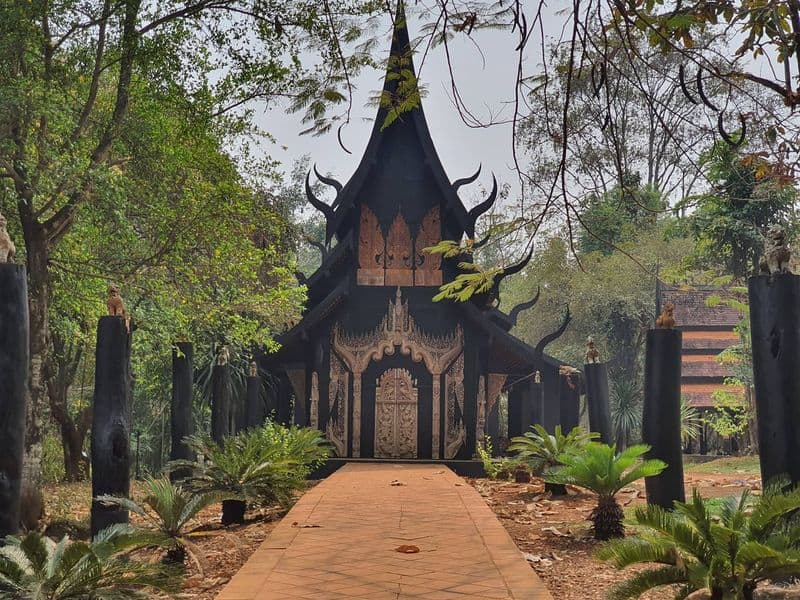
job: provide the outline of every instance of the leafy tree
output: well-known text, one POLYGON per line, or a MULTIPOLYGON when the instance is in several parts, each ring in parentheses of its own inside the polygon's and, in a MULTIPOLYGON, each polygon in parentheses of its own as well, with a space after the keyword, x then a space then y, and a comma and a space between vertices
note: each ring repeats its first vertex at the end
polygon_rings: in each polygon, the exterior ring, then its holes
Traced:
MULTIPOLYGON (((44 364, 47 354, 52 302, 59 278, 69 273, 89 271, 126 280, 129 269, 119 264, 98 265, 80 244, 71 246, 67 238, 83 226, 118 225, 133 215, 159 217, 160 228, 130 227, 117 241, 116 257, 128 257, 127 243, 160 232, 160 243, 148 254, 139 255, 146 267, 158 262, 166 248, 178 246, 179 232, 196 228, 192 220, 171 220, 188 205, 214 212, 196 198, 216 197, 217 204, 240 193, 227 177, 198 179, 194 169, 170 169, 178 162, 196 159, 183 153, 192 143, 173 148, 174 141, 213 129, 218 143, 243 145, 245 158, 247 136, 256 135, 243 108, 247 102, 291 95, 296 109, 306 110, 315 127, 324 128, 325 107, 346 100, 339 90, 369 57, 361 51, 345 56, 340 38, 357 39, 363 32, 363 18, 379 9, 373 2, 328 2, 323 7, 306 1, 247 3, 239 0, 146 3, 136 0, 81 2, 3 3, 0 14, 0 210, 16 216, 11 225, 29 272, 31 359, 26 445, 26 481, 34 484, 38 476, 41 440, 40 423, 45 395, 44 364), (85 253, 79 267, 64 264, 66 250, 85 253), (190 127, 177 126, 170 118, 177 111, 192 116, 190 127), (320 67, 304 68, 304 57, 322 56, 320 67), (149 202, 160 193, 164 200, 157 208, 149 202)), ((209 266, 230 260, 247 266, 258 259, 254 253, 236 254, 238 236, 219 239, 214 253, 190 255, 191 246, 182 246, 185 258, 209 266)), ((195 162, 205 173, 217 169, 221 175, 236 167, 219 152, 215 160, 195 162)), ((225 270, 219 267, 193 282, 212 283, 224 290, 225 270)), ((232 203, 222 214, 232 218, 240 204, 232 203)), ((233 307, 242 297, 225 298, 233 307)), ((144 280, 143 291, 153 292, 144 280)), ((228 318, 240 330, 237 320, 228 318)))
POLYGON ((589 518, 593 523, 593 531, 596 539, 603 540, 625 536, 625 529, 623 523, 624 513, 615 496, 621 489, 642 478, 659 474, 667 465, 662 461, 654 459, 640 461, 641 456, 651 449, 646 445, 634 445, 617 454, 615 446, 593 442, 586 445, 578 452, 563 454, 560 459, 564 466, 545 475, 545 480, 553 483, 575 485, 591 491, 598 495, 598 503, 589 518))
POLYGON ((112 525, 99 532, 91 542, 71 541, 65 536, 58 544, 36 532, 30 532, 24 538, 6 537, 5 546, 0 549, 0 591, 4 596, 21 600, 71 600, 77 598, 91 598, 99 600, 115 600, 121 598, 148 598, 147 591, 176 591, 176 580, 173 573, 157 565, 131 560, 127 556, 130 551, 162 543, 163 539, 158 536, 134 531, 129 525, 112 525))
POLYGON ((664 566, 640 570, 613 590, 610 597, 616 600, 637 598, 648 590, 676 584, 681 586, 677 598, 684 598, 692 591, 705 588, 710 591, 712 600, 752 600, 757 582, 774 578, 797 577, 800 573, 800 539, 794 514, 800 507, 800 492, 796 489, 783 493, 781 484, 766 487, 763 495, 752 500, 747 490, 738 498, 727 499, 717 515, 695 489, 690 503, 676 502, 673 513, 654 506, 636 508, 635 518, 642 531, 635 537, 611 542, 597 553, 601 559, 611 561, 618 569, 641 563, 656 563, 664 566))
POLYGON ((686 203, 696 203, 696 208, 691 217, 691 225, 698 242, 697 253, 700 261, 719 267, 741 281, 758 268, 758 261, 763 249, 763 233, 769 225, 779 223, 792 230, 795 219, 794 203, 797 199, 797 191, 781 166, 770 162, 761 155, 744 153, 741 149, 725 143, 716 143, 702 158, 702 164, 712 188, 709 192, 695 198, 688 199, 686 203))
POLYGON ((143 483, 144 495, 140 503, 129 498, 104 495, 96 498, 97 501, 118 506, 143 517, 152 529, 163 536, 169 545, 165 561, 183 563, 188 554, 202 572, 200 557, 186 530, 191 520, 196 518, 199 513, 210 505, 220 501, 224 496, 218 493, 192 493, 173 483, 166 477, 157 478, 146 478, 143 483))

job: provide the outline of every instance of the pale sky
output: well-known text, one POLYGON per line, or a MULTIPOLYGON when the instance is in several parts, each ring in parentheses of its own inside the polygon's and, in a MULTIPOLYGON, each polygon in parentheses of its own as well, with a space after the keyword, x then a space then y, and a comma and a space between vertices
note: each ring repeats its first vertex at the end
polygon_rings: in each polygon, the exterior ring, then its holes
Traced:
MULTIPOLYGON (((440 158, 451 181, 472 174, 482 162, 483 166, 480 178, 470 189, 462 188, 462 199, 477 201, 480 185, 490 188, 492 171, 501 185, 507 183, 518 189, 517 179, 513 169, 511 124, 500 124, 485 128, 471 128, 462 121, 451 99, 450 79, 442 46, 430 50, 420 70, 421 53, 415 54, 415 65, 422 84, 428 94, 422 101, 428 125, 440 158)), ((369 68, 357 79, 351 121, 342 132, 344 144, 353 154, 348 154, 339 146, 335 131, 320 137, 298 134, 305 126, 301 123, 299 114, 286 114, 281 106, 257 111, 256 122, 276 138, 277 142, 267 149, 272 158, 281 162, 286 172, 290 171, 294 160, 308 153, 321 173, 329 172, 344 184, 351 176, 362 156, 369 137, 377 108, 367 103, 383 85, 383 73, 369 68)), ((510 119, 513 113, 513 99, 516 68, 516 36, 507 31, 474 31, 473 38, 481 49, 461 35, 449 44, 453 67, 461 96, 470 110, 483 121, 510 119)), ((526 59, 529 71, 541 62, 537 45, 526 59)), ((420 30, 419 21, 409 14, 409 28, 412 39, 420 30)), ((387 16, 385 46, 380 52, 388 56, 390 23, 387 16)), ((553 25, 559 25, 559 20, 552 18, 553 25)))

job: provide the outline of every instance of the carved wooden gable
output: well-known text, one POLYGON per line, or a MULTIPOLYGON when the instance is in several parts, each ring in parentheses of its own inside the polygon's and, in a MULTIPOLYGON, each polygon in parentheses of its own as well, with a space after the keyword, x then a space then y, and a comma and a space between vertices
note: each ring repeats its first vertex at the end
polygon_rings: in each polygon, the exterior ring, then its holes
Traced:
POLYGON ((359 247, 358 252, 359 268, 357 274, 358 285, 384 285, 385 247, 384 237, 377 216, 367 205, 361 205, 361 212, 359 234, 359 247))
POLYGON ((424 251, 425 248, 438 244, 441 240, 441 223, 439 206, 435 206, 427 213, 423 220, 415 241, 415 252, 414 256, 415 268, 414 282, 416 286, 438 286, 442 285, 441 254, 430 254, 424 251))
POLYGON ((405 219, 399 212, 389 230, 386 246, 386 274, 385 279, 386 285, 413 286, 412 260, 413 252, 410 231, 405 219))

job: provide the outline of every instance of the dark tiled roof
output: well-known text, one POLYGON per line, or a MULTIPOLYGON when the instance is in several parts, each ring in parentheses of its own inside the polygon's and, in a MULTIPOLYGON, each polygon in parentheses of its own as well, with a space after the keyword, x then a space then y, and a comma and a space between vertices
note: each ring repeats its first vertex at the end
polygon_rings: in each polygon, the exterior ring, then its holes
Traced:
POLYGON ((683 288, 662 286, 660 303, 662 307, 667 302, 672 302, 675 306, 674 316, 678 327, 703 325, 708 326, 729 326, 733 328, 742 318, 736 310, 722 304, 712 307, 705 305, 709 296, 720 295, 727 293, 717 288, 701 287, 683 288))
POLYGON ((722 379, 731 375, 730 370, 724 365, 719 363, 714 356, 702 356, 711 360, 695 361, 687 361, 685 356, 682 364, 681 371, 682 377, 718 377, 722 379))
POLYGON ((717 384, 684 384, 681 388, 681 395, 686 398, 690 405, 699 408, 713 408, 715 404, 713 395, 716 390, 725 390, 736 394, 739 398, 743 398, 743 389, 738 386, 729 386, 717 384))

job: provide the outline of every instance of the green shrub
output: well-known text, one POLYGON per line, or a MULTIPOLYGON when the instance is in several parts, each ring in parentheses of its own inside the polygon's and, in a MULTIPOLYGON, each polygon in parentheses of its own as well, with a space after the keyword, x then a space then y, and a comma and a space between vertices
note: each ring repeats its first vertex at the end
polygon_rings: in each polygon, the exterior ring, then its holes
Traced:
POLYGON ((194 452, 204 459, 196 461, 175 461, 169 464, 171 469, 189 468, 193 471, 186 483, 194 491, 200 493, 221 493, 227 498, 252 504, 267 505, 277 502, 285 506, 291 503, 295 491, 302 488, 310 472, 330 455, 330 447, 319 430, 308 428, 286 427, 268 421, 263 427, 249 430, 227 439, 222 447, 207 436, 191 436, 186 440, 194 452))
POLYGON ((487 477, 494 480, 498 479, 507 480, 523 462, 517 458, 503 457, 493 457, 493 445, 490 437, 486 435, 483 447, 478 446, 477 451, 487 477))
POLYGON ((190 540, 186 530, 189 521, 197 516, 204 508, 223 499, 225 495, 218 493, 194 493, 173 483, 165 476, 157 479, 147 477, 141 485, 146 493, 140 503, 124 497, 108 496, 100 496, 95 499, 101 502, 118 506, 143 517, 158 534, 162 535, 168 544, 167 562, 183 562, 188 553, 202 573, 201 558, 195 546, 190 540))
POLYGON ((133 550, 162 543, 164 538, 135 531, 129 525, 114 525, 98 533, 93 542, 71 541, 65 536, 58 544, 36 532, 31 532, 23 538, 6 537, 6 546, 0 548, 0 597, 18 600, 117 600, 121 598, 148 598, 146 592, 154 590, 173 591, 177 586, 176 573, 161 566, 130 560, 127 554, 133 550))
POLYGON ((612 562, 619 569, 638 563, 658 563, 664 566, 639 571, 629 579, 612 590, 610 597, 615 600, 637 598, 649 589, 678 584, 682 587, 677 598, 684 598, 693 591, 706 588, 714 599, 751 600, 757 583, 763 579, 800 577, 800 524, 795 514, 800 508, 800 488, 784 492, 785 482, 766 488, 762 496, 751 501, 747 491, 739 498, 727 498, 717 512, 695 490, 691 503, 675 503, 674 513, 655 506, 637 508, 634 517, 643 530, 637 537, 611 542, 600 550, 599 557, 612 562))
POLYGON ((617 454, 616 447, 591 441, 576 452, 564 454, 560 457, 563 467, 545 474, 545 480, 552 483, 577 485, 598 494, 598 503, 589 518, 593 523, 593 532, 596 539, 603 540, 624 536, 623 511, 616 499, 616 493, 638 479, 659 474, 667 465, 661 460, 648 460, 640 461, 640 457, 651 448, 646 445, 634 445, 617 454))
POLYGON ((552 436, 540 423, 532 426, 532 430, 520 436, 512 438, 508 450, 517 453, 518 458, 527 463, 533 473, 540 474, 561 464, 560 457, 565 454, 576 452, 592 440, 598 438, 600 434, 587 432, 579 426, 572 429, 568 434, 564 435, 560 425, 556 426, 552 436))

